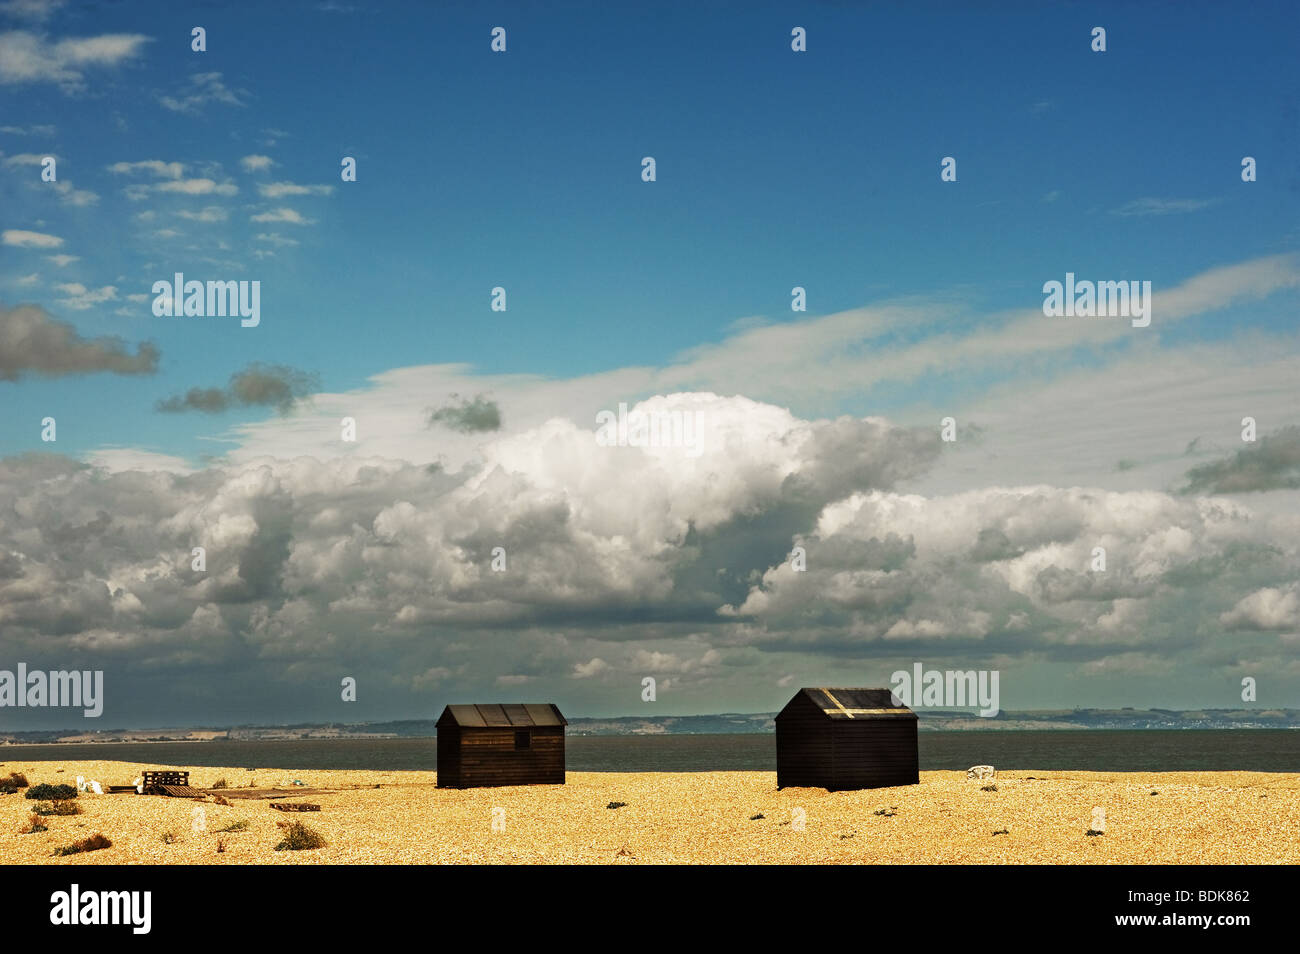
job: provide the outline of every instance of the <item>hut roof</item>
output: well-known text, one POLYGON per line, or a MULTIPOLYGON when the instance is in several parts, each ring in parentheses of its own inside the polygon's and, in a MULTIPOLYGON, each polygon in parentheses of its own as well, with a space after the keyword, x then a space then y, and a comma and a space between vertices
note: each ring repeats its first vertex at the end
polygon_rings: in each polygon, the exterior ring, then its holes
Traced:
POLYGON ((896 703, 891 690, 879 688, 801 688, 794 698, 805 697, 832 719, 843 720, 878 717, 916 717, 908 707, 896 703))
POLYGON ((567 721, 554 704, 458 704, 447 706, 439 722, 448 719, 454 724, 464 727, 560 726, 568 725, 567 721))

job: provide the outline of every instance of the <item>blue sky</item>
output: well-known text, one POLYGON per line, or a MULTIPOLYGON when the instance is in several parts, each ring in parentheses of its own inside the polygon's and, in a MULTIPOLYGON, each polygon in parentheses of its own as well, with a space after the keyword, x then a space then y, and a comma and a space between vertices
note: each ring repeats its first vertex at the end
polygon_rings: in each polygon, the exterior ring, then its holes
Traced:
MULTIPOLYGON (((33 183, 38 166, 6 168, 6 227, 46 229, 82 260, 57 270, 34 254, 9 249, 7 301, 25 300, 15 277, 117 287, 118 300, 69 315, 86 334, 158 341, 164 360, 153 380, 25 383, 23 406, 59 408, 82 423, 59 438, 71 452, 142 439, 170 453, 204 453, 191 424, 152 413, 159 392, 221 382, 251 358, 313 368, 329 391, 361 386, 367 376, 406 363, 465 362, 488 372, 568 376, 628 365, 661 364, 702 341, 720 341, 737 318, 788 320, 790 287, 808 287, 810 313, 826 314, 901 295, 963 294, 987 309, 1032 306, 1045 275, 1141 276, 1166 286, 1213 265, 1286 251, 1296 243, 1295 89, 1286 32, 1265 14, 1208 21, 1154 9, 1006 6, 1003 14, 977 14, 936 4, 926 17, 899 7, 765 5, 744 15, 718 5, 638 16, 580 6, 494 12, 413 5, 335 13, 312 6, 187 10, 141 4, 55 14, 60 32, 112 31, 149 37, 136 56, 111 69, 85 69, 85 91, 71 96, 50 82, 8 85, 6 120, 17 126, 55 125, 53 136, 4 136, 5 154, 56 154, 62 179, 101 196, 87 208, 65 208, 33 183), (123 295, 143 292, 177 267, 198 278, 260 278, 266 319, 254 332, 223 322, 163 322, 123 295), (196 170, 214 162, 237 196, 125 199, 122 189, 143 177, 110 174, 108 165, 157 158, 196 170), (159 105, 198 73, 216 72, 234 102, 208 101, 182 112, 159 105), (331 196, 259 202, 258 183, 330 184, 331 196), (1204 206, 1186 213, 1117 214, 1148 196, 1204 206), (250 213, 287 205, 315 223, 259 228, 250 213), (267 231, 301 242, 258 261, 247 254, 267 231), (177 220, 175 213, 218 206, 230 217, 214 226, 177 220), (509 29, 506 54, 490 52, 488 29, 499 21, 509 29), (809 29, 809 53, 790 52, 790 23, 809 29), (506 287, 510 310, 492 314, 486 305, 492 286, 506 287), (1257 156, 1261 181, 1240 182, 1241 155, 1257 156), (358 183, 339 182, 341 156, 359 159, 358 183), (209 51, 191 52, 188 30, 203 21, 209 51), (1108 52, 1089 50, 1091 26, 1108 26, 1108 52), (269 172, 243 173, 244 155, 270 156, 269 172), (957 158, 958 182, 939 182, 939 159, 957 158), (659 181, 640 181, 641 156, 656 156, 659 181), (240 266, 203 265, 211 256, 240 266)), ((10 448, 40 444, 28 416, 7 415, 0 436, 10 448)), ((842 402, 858 413, 898 404, 898 394, 842 402)), ((1187 333, 1221 335, 1229 314, 1187 333)), ((1251 319, 1285 323, 1284 308, 1251 319)))
MULTIPOLYGON (((154 373, 48 373, 13 356, 11 380, 0 379, 0 459, 42 451, 101 466, 97 480, 226 479, 263 457, 336 466, 438 465, 464 482, 434 493, 477 499, 493 466, 516 476, 537 498, 495 500, 496 512, 519 515, 560 495, 573 522, 595 511, 579 475, 557 476, 544 453, 558 420, 589 430, 595 410, 676 393, 712 395, 745 449, 827 439, 838 414, 930 433, 950 413, 972 439, 878 487, 939 501, 1021 485, 1163 496, 1183 508, 1191 469, 1235 460, 1242 415, 1254 414, 1284 472, 1242 494, 1210 481, 1262 524, 1295 508, 1286 429, 1294 426, 1300 184, 1300 91, 1293 3, 1255 4, 1246 13, 1193 4, 996 4, 990 13, 955 4, 685 4, 634 10, 625 5, 237 4, 198 7, 22 1, 0 5, 0 305, 87 338, 157 345, 154 373), (1157 299, 1151 329, 1042 318, 1042 285, 1071 271, 1082 279, 1151 281, 1157 299), (179 270, 192 280, 259 280, 262 323, 153 316, 151 286, 179 270), (215 413, 160 413, 158 401, 226 384, 254 364, 300 370, 315 382, 288 410, 260 402, 215 413), (425 411, 482 395, 504 422, 493 432, 431 427, 425 411), (341 446, 337 421, 356 416, 362 440, 341 446), (39 158, 57 156, 58 186, 41 181, 39 158), (794 285, 807 288, 808 313, 789 310, 794 285), (340 181, 341 157, 356 157, 358 182, 340 181), (792 27, 807 28, 808 52, 790 50, 792 27), (41 442, 43 417, 58 419, 57 443, 41 442), (191 27, 207 29, 207 52, 190 50, 191 27), (490 51, 492 27, 507 29, 507 52, 490 51), (641 157, 656 158, 657 182, 641 181, 641 157), (957 182, 939 180, 944 156, 957 159, 957 182), (1242 157, 1257 159, 1258 181, 1242 182, 1242 157), (508 311, 488 308, 496 285, 507 289, 508 311), (1092 27, 1107 29, 1107 51, 1091 51, 1092 27)), ((1144 583, 1090 617, 1079 605, 1035 622, 1015 608, 972 608, 943 622, 841 621, 840 632, 984 632, 986 646, 959 659, 1026 666, 1019 703, 1201 704, 1247 667, 1295 650, 1290 564, 1228 582, 1183 655, 1188 671, 1149 690, 1157 650, 1128 642, 1112 656, 1104 644, 1150 590, 1144 583), (1097 639, 1084 661, 1110 675, 1076 687, 1057 635, 1034 647, 1015 632, 1089 626, 1097 639), (1222 631, 1253 621, 1261 642, 1223 654, 1222 631)), ((765 706, 774 684, 844 654, 837 637, 809 649, 794 635, 753 637, 782 582, 755 582, 760 601, 675 580, 652 613, 608 592, 582 595, 568 612, 632 628, 614 643, 677 665, 682 711, 765 706), (717 615, 744 603, 755 613, 743 634, 717 615), (645 623, 692 605, 681 628, 645 623)), ((567 624, 522 596, 513 616, 487 600, 474 627, 509 618, 495 638, 520 647, 521 672, 458 671, 441 648, 464 637, 458 614, 393 595, 338 641, 432 620, 415 658, 432 676, 402 692, 445 691, 444 671, 485 692, 528 683, 545 696, 582 682, 577 711, 627 711, 611 680, 617 652, 595 644, 536 650, 567 624)), ((248 611, 265 593, 220 599, 178 582, 196 616, 122 608, 78 624, 29 622, 24 639, 154 627, 162 634, 199 626, 211 605, 235 651, 209 662, 225 673, 267 657, 253 636, 312 602, 319 580, 248 611)), ((761 478, 720 467, 670 498, 697 529, 712 511, 691 493, 734 481, 733 518, 769 504, 742 500, 761 478)), ((1150 531, 1183 555, 1228 545, 1188 529, 1159 505, 1147 515, 1184 528, 1150 531)), ((836 483, 795 534, 823 533, 834 508, 874 487, 836 483)), ((640 534, 681 555, 682 537, 639 524, 587 528, 614 547, 640 534)), ((206 503, 177 504, 156 520, 199 520, 217 538, 225 490, 206 503)), ((141 565, 119 553, 86 570, 111 591, 141 565)), ((787 532, 771 559, 748 552, 716 573, 769 572, 795 541, 787 532)), ((281 556, 306 565, 314 544, 293 532, 281 556)), ((1010 567, 1000 583, 1019 595, 1037 565, 1010 567)), ((293 520, 320 527, 343 503, 313 516, 295 496, 293 520)), ((14 514, 45 512, 15 489, 14 514)), ((815 455, 788 467, 843 469, 815 455)), ((1129 506, 1107 498, 1098 527, 1129 506)), ((398 476, 388 505, 415 497, 398 476)), ((1290 670, 1291 705, 1300 703, 1300 671, 1290 670)), ((0 520, 14 554, 26 538, 0 520)), ((380 537, 377 509, 356 518, 380 537)))

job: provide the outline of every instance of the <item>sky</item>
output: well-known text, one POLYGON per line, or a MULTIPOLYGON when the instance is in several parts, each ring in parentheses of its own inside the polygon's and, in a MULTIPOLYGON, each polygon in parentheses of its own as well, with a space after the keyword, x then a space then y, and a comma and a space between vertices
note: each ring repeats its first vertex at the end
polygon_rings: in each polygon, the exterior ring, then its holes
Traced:
MULTIPOLYGON (((1300 89, 1294 5, 996 3, 626 4, 101 3, 7 0, 0 16, 0 666, 104 671, 104 727, 433 718, 447 702, 554 701, 570 716, 776 710, 802 685, 885 685, 898 668, 998 670, 1003 708, 1300 706, 1300 407, 1296 402, 1300 276, 1300 89), (1045 282, 1150 282, 1150 321, 1044 315, 1045 282), (154 282, 257 281, 260 318, 156 315, 154 282), (694 446, 606 446, 597 415, 620 406, 699 423, 694 446)), ((71 709, 2 709, 0 729, 79 725, 71 709)))

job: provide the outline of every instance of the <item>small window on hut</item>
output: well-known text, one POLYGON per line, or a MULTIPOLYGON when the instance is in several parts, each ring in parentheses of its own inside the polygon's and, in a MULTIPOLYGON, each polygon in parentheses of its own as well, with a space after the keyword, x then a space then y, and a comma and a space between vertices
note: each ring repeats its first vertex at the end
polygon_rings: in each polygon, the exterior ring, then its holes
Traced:
POLYGON ((531 745, 531 736, 529 731, 525 730, 517 730, 515 733, 515 750, 528 749, 531 745))

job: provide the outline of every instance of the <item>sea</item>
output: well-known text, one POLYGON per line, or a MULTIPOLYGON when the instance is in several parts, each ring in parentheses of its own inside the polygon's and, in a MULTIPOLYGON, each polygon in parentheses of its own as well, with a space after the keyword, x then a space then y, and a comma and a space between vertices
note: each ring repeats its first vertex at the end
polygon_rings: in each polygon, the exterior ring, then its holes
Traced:
MULTIPOLYGON (((1231 730, 975 730, 921 732, 918 743, 921 770, 964 770, 977 763, 1011 770, 1147 772, 1172 771, 1248 771, 1300 773, 1300 730, 1239 729, 1231 730)), ((436 740, 432 738, 87 743, 0 746, 0 761, 51 761, 61 763, 103 760, 182 766, 238 767, 256 769, 431 771, 436 770, 436 740)), ((775 771, 775 736, 767 734, 643 736, 569 736, 566 745, 566 769, 575 772, 652 772, 775 771)))

